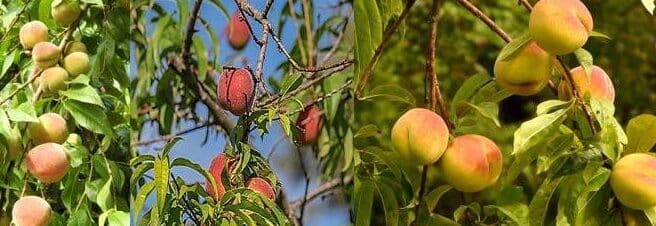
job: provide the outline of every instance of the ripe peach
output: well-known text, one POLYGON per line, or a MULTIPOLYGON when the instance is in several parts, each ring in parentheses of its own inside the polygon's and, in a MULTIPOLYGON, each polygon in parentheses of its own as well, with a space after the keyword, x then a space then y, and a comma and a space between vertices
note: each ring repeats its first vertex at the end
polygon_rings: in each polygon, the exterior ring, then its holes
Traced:
POLYGON ((656 157, 646 153, 632 153, 621 158, 613 167, 610 178, 610 185, 616 196, 622 204, 630 208, 635 209, 644 210, 656 207, 656 157))
POLYGON ((45 113, 38 118, 40 122, 36 123, 30 123, 29 128, 30 137, 35 144, 40 144, 47 143, 51 142, 61 144, 67 139, 69 134, 66 123, 66 120, 59 115, 55 113, 45 113))
POLYGON ((34 196, 24 196, 14 203, 12 213, 13 223, 19 226, 47 226, 50 221, 52 213, 52 209, 47 201, 40 197, 34 196))
POLYGON ((75 52, 80 52, 87 53, 87 49, 86 45, 82 42, 78 41, 72 41, 67 43, 64 49, 65 49, 65 56, 67 56, 75 52))
POLYGON ((38 68, 45 69, 53 66, 58 63, 60 53, 60 49, 55 45, 50 42, 40 42, 35 44, 32 50, 32 58, 38 68))
POLYGON ((226 166, 226 162, 227 162, 225 154, 220 153, 210 162, 209 172, 215 180, 217 188, 217 193, 215 193, 210 182, 207 180, 206 186, 206 190, 211 197, 216 201, 218 201, 222 198, 226 191, 224 186, 222 182, 222 173, 226 166))
POLYGON ((19 38, 20 42, 24 49, 32 49, 37 43, 42 42, 48 42, 48 29, 46 25, 41 21, 35 20, 36 21, 31 21, 27 23, 22 26, 19 32, 19 38))
POLYGON ((232 16, 225 29, 226 34, 230 45, 233 49, 240 50, 244 48, 248 42, 250 38, 250 31, 247 23, 243 17, 242 17, 241 13, 237 11, 232 16))
POLYGON ((33 176, 43 183, 47 184, 59 182, 67 173, 69 165, 69 160, 65 149, 62 145, 55 143, 45 143, 37 146, 28 152, 25 162, 28 170, 33 176))
POLYGON ((242 115, 249 111, 255 97, 254 83, 251 72, 246 69, 243 68, 239 69, 225 69, 220 76, 217 93, 218 93, 219 103, 223 108, 238 116, 242 115))
POLYGON ((419 165, 425 165, 434 163, 440 158, 446 149, 449 137, 449 131, 443 119, 434 112, 427 109, 419 108, 415 108, 406 112, 397 120, 392 129, 391 134, 391 139, 394 149, 406 160, 419 165))
MULTIPOLYGON (((580 66, 570 70, 574 83, 578 91, 583 95, 589 94, 592 98, 611 102, 614 102, 615 92, 612 80, 610 78, 604 70, 597 66, 593 66, 592 72, 589 80, 584 69, 580 66)), ((571 97, 570 84, 564 80, 560 82, 559 88, 559 92, 561 99, 570 99, 571 97)))
POLYGON ((307 145, 315 143, 317 141, 322 128, 322 113, 318 106, 312 105, 306 106, 302 112, 300 112, 296 122, 296 127, 299 128, 300 132, 296 139, 299 144, 303 145, 307 145))
POLYGON ((89 72, 90 68, 90 62, 89 58, 87 54, 83 52, 74 52, 65 57, 63 65, 66 70, 72 77, 76 77, 81 74, 85 74, 89 72))
POLYGON ((41 76, 36 80, 38 80, 37 85, 41 86, 43 93, 47 95, 57 95, 59 91, 67 88, 67 84, 65 82, 68 78, 68 72, 64 69, 60 67, 56 66, 57 67, 52 67, 47 69, 43 71, 41 76))
POLYGON ((78 19, 81 13, 81 9, 79 4, 77 0, 63 0, 58 4, 54 4, 58 1, 53 1, 51 5, 51 14, 53 18, 58 24, 62 25, 67 26, 71 24, 78 19))
POLYGON ((247 188, 259 193, 265 197, 266 197, 271 200, 275 200, 275 193, 272 187, 267 181, 262 178, 258 177, 254 177, 256 178, 251 178, 247 180, 245 184, 247 188))
POLYGON ((531 36, 541 48, 554 55, 559 55, 571 53, 580 48, 584 45, 593 29, 593 20, 591 14, 583 3, 578 0, 540 0, 535 5, 530 15, 529 22, 529 32, 531 36))
POLYGON ((502 155, 497 145, 491 140, 485 137, 478 135, 464 135, 455 138, 440 160, 439 164, 445 180, 457 190, 464 192, 475 192, 480 191, 493 184, 497 181, 501 173, 502 167, 502 155))
POLYGON ((552 56, 540 48, 534 41, 525 46, 514 55, 504 60, 497 58, 494 67, 494 73, 498 84, 507 90, 515 94, 524 96, 533 95, 541 91, 548 82, 551 75, 552 60, 552 56))

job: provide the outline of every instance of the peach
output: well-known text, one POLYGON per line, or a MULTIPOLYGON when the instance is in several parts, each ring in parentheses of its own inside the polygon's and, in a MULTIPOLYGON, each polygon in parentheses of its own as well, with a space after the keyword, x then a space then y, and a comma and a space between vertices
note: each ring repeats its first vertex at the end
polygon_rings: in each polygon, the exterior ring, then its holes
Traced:
POLYGON ((656 157, 646 153, 632 153, 621 158, 613 167, 610 178, 610 183, 611 187, 619 201, 624 205, 633 209, 644 210, 656 207, 656 157))
POLYGON ((240 50, 244 48, 248 42, 250 38, 250 31, 247 23, 238 10, 232 16, 227 25, 225 29, 226 34, 230 45, 233 49, 240 50))
POLYGON ((224 153, 220 153, 211 161, 210 166, 208 171, 214 179, 216 183, 217 188, 217 192, 215 193, 210 182, 207 180, 206 186, 206 190, 211 197, 216 201, 218 201, 222 198, 226 191, 222 181, 222 173, 226 166, 226 157, 224 153))
POLYGON ((554 55, 559 55, 571 53, 580 48, 584 45, 593 29, 593 20, 591 14, 583 3, 578 0, 540 0, 535 5, 530 15, 529 22, 529 32, 531 36, 541 48, 554 55))
POLYGON ((13 223, 18 226, 47 226, 50 221, 52 213, 52 209, 47 201, 40 197, 34 196, 24 196, 14 203, 13 207, 12 212, 13 223))
POLYGON ((21 153, 23 152, 23 149, 21 139, 22 141, 21 133, 18 131, 14 131, 12 135, 14 136, 6 137, 8 146, 7 148, 8 154, 10 160, 15 160, 19 158, 21 153))
POLYGON ((68 73, 64 68, 58 67, 52 67, 47 69, 43 71, 41 76, 37 80, 39 81, 35 84, 41 86, 42 92, 47 95, 57 95, 59 91, 67 88, 67 84, 65 82, 68 78, 68 73))
POLYGON ((81 74, 85 74, 89 72, 90 68, 90 62, 89 58, 87 54, 83 52, 74 52, 69 55, 67 55, 64 59, 63 67, 65 68, 69 75, 73 76, 71 77, 76 77, 81 74))
POLYGON ((497 83, 505 89, 517 95, 527 96, 536 94, 544 88, 548 82, 551 75, 552 65, 552 55, 544 51, 535 42, 531 42, 512 56, 503 60, 498 57, 493 68, 497 83))
POLYGON ((22 26, 19 32, 19 40, 24 49, 32 49, 37 43, 42 42, 48 42, 48 29, 46 25, 41 21, 35 20, 36 21, 31 21, 27 23, 22 26))
POLYGON ((303 111, 300 112, 296 122, 296 127, 299 128, 300 132, 296 139, 299 144, 304 145, 308 145, 317 142, 319 135, 321 131, 323 122, 321 109, 314 104, 305 107, 303 111))
POLYGON ((391 131, 391 141, 394 148, 405 160, 418 165, 425 165, 434 163, 440 158, 446 149, 449 137, 449 131, 443 119, 436 113, 427 109, 419 108, 414 108, 404 113, 395 123, 391 131))
POLYGON ((82 42, 78 41, 71 41, 66 44, 64 53, 67 56, 75 52, 80 52, 87 53, 87 49, 86 45, 82 42))
POLYGON ((67 26, 71 24, 79 18, 81 13, 81 9, 79 4, 77 0, 63 0, 58 3, 60 4, 54 4, 58 1, 53 1, 51 5, 51 14, 53 18, 58 24, 62 25, 67 26))
POLYGON ((245 186, 249 189, 261 194, 263 196, 271 200, 275 200, 275 193, 272 187, 267 181, 262 178, 258 177, 254 177, 256 178, 251 178, 247 180, 245 186))
MULTIPOLYGON (((604 70, 597 66, 594 65, 589 80, 584 69, 580 66, 570 70, 574 83, 578 91, 583 95, 589 95, 593 98, 610 102, 614 102, 615 92, 612 80, 610 78, 604 70)), ((559 87, 559 95, 561 99, 571 99, 571 87, 567 81, 561 80, 559 87)))
POLYGON ((32 175, 44 184, 49 184, 59 182, 67 173, 69 165, 69 160, 66 152, 64 146, 56 143, 45 143, 37 146, 28 152, 25 162, 28 170, 32 175))
POLYGON ((40 42, 35 44, 32 50, 32 58, 36 65, 40 69, 45 69, 53 66, 58 63, 60 54, 60 50, 57 46, 50 42, 40 42))
POLYGON ((446 151, 439 162, 439 166, 442 171, 444 179, 457 190, 463 192, 478 192, 496 183, 501 173, 502 167, 502 155, 498 146, 491 140, 483 136, 470 134, 456 137, 453 142, 446 151))
POLYGON ((37 118, 39 119, 39 123, 30 123, 29 128, 30 137, 35 144, 40 144, 47 143, 51 142, 61 144, 67 139, 69 134, 66 123, 66 120, 59 115, 55 113, 46 113, 37 118))
POLYGON ((225 69, 222 73, 219 79, 217 90, 220 106, 237 116, 243 115, 248 111, 249 111, 254 99, 255 93, 254 83, 251 72, 246 69, 242 68, 240 69, 225 69))

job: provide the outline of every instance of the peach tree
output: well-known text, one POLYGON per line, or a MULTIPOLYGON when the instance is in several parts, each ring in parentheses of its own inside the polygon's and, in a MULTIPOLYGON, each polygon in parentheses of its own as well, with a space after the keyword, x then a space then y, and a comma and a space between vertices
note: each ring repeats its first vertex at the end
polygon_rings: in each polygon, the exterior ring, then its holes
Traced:
POLYGON ((134 210, 133 221, 140 225, 160 224, 229 225, 300 225, 303 221, 306 204, 328 193, 348 189, 352 184, 350 173, 353 157, 351 122, 353 113, 350 89, 353 63, 351 51, 352 34, 347 31, 352 28, 351 4, 345 2, 327 6, 327 18, 317 19, 314 12, 321 10, 319 1, 245 1, 196 0, 192 1, 135 1, 132 20, 136 28, 133 39, 136 66, 131 89, 135 107, 132 146, 139 150, 139 155, 130 162, 133 169, 131 194, 134 210), (298 172, 303 172, 303 195, 289 194, 290 185, 281 183, 278 172, 273 169, 271 158, 280 142, 291 144, 289 150, 274 153, 285 161, 281 164, 293 166, 300 158, 298 172), (208 145, 183 146, 181 142, 199 137, 208 145), (262 148, 254 144, 277 136, 281 138, 262 148), (198 153, 211 162, 205 167, 191 153, 198 153), (314 169, 304 163, 305 156, 320 162, 314 169), (319 177, 322 183, 315 189, 309 190, 310 181, 319 177), (205 147, 217 143, 221 144, 218 151, 205 147), (203 179, 192 179, 188 172, 203 179), (320 172, 314 179, 310 171, 320 172))
POLYGON ((0 53, 4 56, 0 61, 0 170, 0 225, 7 225, 11 222, 18 225, 129 225, 129 202, 127 198, 129 183, 130 168, 127 163, 130 156, 130 118, 129 79, 127 74, 129 51, 126 40, 130 34, 122 28, 128 25, 129 1, 76 0, 31 0, 25 1, 0 1, 0 16, 3 22, 0 28, 0 53))
MULTIPOLYGON (((653 152, 656 141, 656 115, 641 114, 623 125, 615 117, 616 87, 619 75, 610 74, 594 62, 593 56, 586 48, 592 43, 608 44, 612 39, 596 30, 597 24, 589 10, 593 1, 561 0, 479 2, 466 0, 446 1, 355 1, 355 43, 354 88, 356 115, 354 186, 353 198, 355 225, 656 225, 656 156, 653 152), (516 124, 506 123, 501 114, 506 107, 517 111, 528 108, 533 111, 516 124), (515 100, 528 97, 536 103, 527 107, 507 100, 515 100), (513 27, 513 35, 507 34, 502 25, 513 27), (463 76, 463 71, 474 71, 473 75, 463 76), (452 82, 458 79, 464 80, 459 84, 452 82)), ((641 1, 646 7, 632 6, 638 17, 650 17, 653 13, 653 2, 641 1)), ((653 68, 654 62, 644 62, 653 68)))

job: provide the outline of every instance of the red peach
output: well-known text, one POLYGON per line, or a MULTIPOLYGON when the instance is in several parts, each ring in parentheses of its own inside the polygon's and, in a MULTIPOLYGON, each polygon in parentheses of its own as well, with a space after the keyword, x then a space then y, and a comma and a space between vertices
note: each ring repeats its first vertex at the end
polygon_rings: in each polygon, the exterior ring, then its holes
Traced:
POLYGON ((13 223, 19 226, 47 226, 50 221, 52 213, 52 209, 47 201, 40 197, 34 196, 24 196, 14 203, 12 213, 13 223))
POLYGON ((217 188, 217 192, 215 193, 210 182, 207 180, 206 186, 206 190, 211 197, 216 201, 218 201, 222 198, 226 191, 222 181, 222 173, 225 168, 226 164, 226 157, 224 153, 220 153, 211 161, 210 166, 208 171, 214 179, 216 183, 217 188))
POLYGON ((248 42, 251 34, 247 23, 238 10, 232 16, 225 29, 228 40, 230 45, 233 49, 240 50, 244 48, 248 42))
POLYGON ((69 162, 67 154, 64 147, 62 145, 55 143, 46 143, 37 146, 28 152, 25 162, 27 166, 28 171, 41 182, 47 184, 59 182, 66 174, 69 166, 69 162))
POLYGON ((391 140, 394 148, 405 160, 418 165, 425 165, 434 163, 440 158, 446 149, 449 137, 449 131, 443 119, 434 112, 423 108, 415 108, 406 112, 397 120, 392 129, 391 134, 391 140))
POLYGON ((578 0, 540 0, 534 6, 529 19, 529 31, 532 37, 541 48, 554 55, 559 55, 571 53, 580 48, 584 45, 593 29, 593 20, 591 14, 583 3, 578 0))
POLYGON ((259 193, 265 197, 266 197, 271 200, 275 200, 275 193, 271 185, 265 180, 263 178, 255 177, 256 178, 251 178, 247 180, 245 184, 247 188, 259 193))
POLYGON ((303 145, 307 145, 315 143, 317 141, 321 131, 323 122, 321 109, 317 106, 315 104, 306 106, 302 112, 300 112, 298 117, 296 121, 296 127, 299 128, 300 132, 296 139, 299 144, 303 145))
POLYGON ((27 23, 22 26, 19 32, 19 38, 20 42, 24 49, 32 49, 37 43, 42 42, 48 42, 48 29, 46 25, 40 21, 36 20, 27 23))
POLYGON ((65 119, 59 115, 55 113, 45 113, 38 118, 39 122, 37 123, 30 123, 29 128, 30 137, 35 144, 41 144, 51 142, 61 144, 67 139, 69 134, 65 119))
POLYGON ((499 148, 493 141, 485 137, 478 135, 464 135, 455 138, 450 146, 446 151, 439 162, 443 175, 445 180, 457 190, 464 192, 475 192, 480 191, 493 184, 497 181, 501 173, 502 165, 502 155, 499 148))
MULTIPOLYGON (((593 66, 589 80, 583 67, 579 66, 570 71, 574 81, 577 91, 584 95, 588 94, 593 98, 610 102, 614 102, 615 92, 612 80, 604 70, 597 66, 593 66)), ((570 84, 564 80, 560 82, 559 91, 561 99, 567 99, 571 98, 570 84)))
POLYGON ((244 115, 248 111, 249 111, 255 97, 254 83, 251 72, 246 69, 243 68, 239 69, 225 69, 222 73, 219 79, 217 93, 218 93, 219 103, 223 108, 238 116, 244 115))

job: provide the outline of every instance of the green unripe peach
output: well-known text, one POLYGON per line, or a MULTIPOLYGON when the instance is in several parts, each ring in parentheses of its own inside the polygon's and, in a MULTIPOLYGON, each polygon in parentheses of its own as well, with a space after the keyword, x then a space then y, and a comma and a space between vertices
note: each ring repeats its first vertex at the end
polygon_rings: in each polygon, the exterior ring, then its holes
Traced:
POLYGON ((58 63, 60 54, 60 50, 57 46, 50 42, 39 42, 33 47, 32 52, 32 58, 38 68, 45 69, 53 66, 58 63))
POLYGON ((64 58, 64 62, 63 65, 66 70, 70 76, 75 77, 76 77, 81 74, 85 74, 89 72, 90 68, 90 62, 89 58, 87 54, 82 52, 74 52, 64 58))
POLYGON ((65 82, 68 78, 68 72, 64 69, 60 67, 52 67, 43 71, 41 76, 38 79, 38 84, 41 88, 43 93, 49 95, 57 95, 59 91, 68 88, 65 82))
POLYGON ((47 226, 50 221, 52 213, 52 209, 47 201, 40 197, 34 196, 24 196, 14 203, 13 207, 12 212, 13 223, 17 226, 47 226))
POLYGON ((72 42, 68 42, 65 47, 65 56, 67 56, 75 52, 80 52, 87 53, 87 49, 86 45, 82 42, 78 41, 70 41, 72 42))
POLYGON ((6 137, 7 144, 7 148, 8 156, 10 160, 14 160, 18 159, 22 151, 23 151, 22 142, 21 143, 22 137, 20 131, 19 132, 17 128, 14 128, 10 137, 6 137))
POLYGON ((437 161, 444 152, 447 146, 449 135, 449 131, 443 119, 434 112, 427 109, 419 108, 415 108, 406 112, 397 120, 392 129, 391 134, 391 140, 394 148, 405 160, 418 165, 424 165, 431 164, 437 161))
POLYGON ((29 128, 30 137, 35 144, 49 143, 49 142, 61 144, 67 139, 69 134, 65 119, 59 115, 55 113, 45 113, 38 118, 39 122, 35 123, 30 123, 29 128))
POLYGON ((22 26, 19 32, 19 38, 20 42, 24 49, 32 49, 37 43, 42 42, 48 42, 48 29, 46 25, 40 21, 36 20, 27 23, 22 26))
POLYGON ((58 1, 53 1, 51 5, 51 14, 53 18, 58 24, 66 26, 71 24, 78 19, 81 13, 81 9, 79 3, 75 0, 61 0, 58 4, 54 4, 58 1))
POLYGON ((552 54, 559 55, 571 53, 580 48, 585 44, 593 28, 593 20, 591 14, 583 3, 578 0, 540 0, 535 5, 530 15, 529 22, 529 32, 531 36, 541 48, 552 54))
POLYGON ((634 153, 622 157, 613 167, 610 178, 610 183, 611 187, 619 201, 624 205, 630 208, 635 209, 644 210, 656 207, 656 157, 645 153, 634 153))
MULTIPOLYGON (((524 96, 533 95, 541 91, 547 84, 551 75, 552 62, 552 55, 544 51, 535 42, 531 42, 511 56, 505 59, 497 58, 494 67, 494 72, 497 83, 505 89, 515 94, 524 96)), ((504 49, 509 47, 507 45, 504 49)))
POLYGON ((496 183, 501 173, 502 167, 502 155, 497 145, 491 140, 485 137, 478 135, 464 135, 455 138, 438 163, 443 174, 444 179, 458 191, 467 192, 478 192, 496 183))
POLYGON ((247 180, 245 184, 247 188, 259 193, 263 196, 266 197, 271 200, 275 200, 275 193, 271 185, 265 180, 261 178, 257 177, 253 178, 251 178, 247 180))
MULTIPOLYGON (((577 90, 579 92, 584 96, 589 95, 593 98, 610 102, 614 102, 615 92, 612 81, 606 72, 598 66, 593 66, 589 79, 584 70, 583 67, 579 66, 570 71, 577 90)), ((567 81, 564 80, 560 82, 559 89, 559 97, 566 100, 571 98, 571 87, 567 81)))

